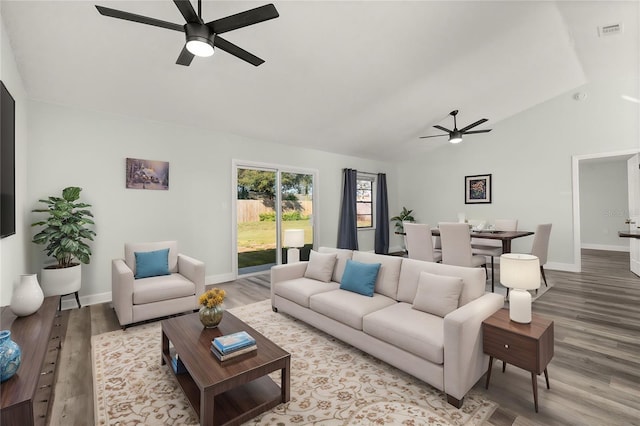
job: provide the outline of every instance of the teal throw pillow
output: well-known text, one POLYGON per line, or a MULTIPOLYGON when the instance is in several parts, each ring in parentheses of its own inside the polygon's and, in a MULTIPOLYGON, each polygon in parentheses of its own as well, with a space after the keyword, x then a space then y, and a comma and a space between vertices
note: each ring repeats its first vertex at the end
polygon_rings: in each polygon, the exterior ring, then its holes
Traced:
POLYGON ((166 275, 170 274, 168 266, 168 260, 169 248, 147 252, 135 252, 136 266, 136 270, 135 279, 166 275))
POLYGON ((361 294, 366 296, 373 297, 377 277, 381 264, 376 262, 372 264, 359 262, 348 259, 346 265, 339 288, 361 294))

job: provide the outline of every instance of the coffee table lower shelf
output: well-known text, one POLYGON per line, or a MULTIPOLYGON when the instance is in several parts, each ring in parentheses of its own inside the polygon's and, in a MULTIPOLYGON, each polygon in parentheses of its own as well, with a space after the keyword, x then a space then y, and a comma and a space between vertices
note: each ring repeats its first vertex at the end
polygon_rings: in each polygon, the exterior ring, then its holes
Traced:
MULTIPOLYGON (((281 403, 282 394, 281 389, 269 376, 263 376, 248 383, 231 389, 214 397, 214 425, 232 426, 241 424, 270 409, 275 407, 281 403)), ((176 374, 171 367, 171 358, 163 354, 164 362, 174 375, 195 412, 201 417, 201 394, 195 382, 189 373, 176 374)))

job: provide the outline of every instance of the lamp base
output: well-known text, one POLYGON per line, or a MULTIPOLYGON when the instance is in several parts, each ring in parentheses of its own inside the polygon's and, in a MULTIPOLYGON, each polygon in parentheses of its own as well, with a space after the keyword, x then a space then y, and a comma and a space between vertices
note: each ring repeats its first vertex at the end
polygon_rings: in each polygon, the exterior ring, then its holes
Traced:
POLYGON ((289 248, 287 252, 287 263, 296 263, 300 261, 300 250, 297 248, 289 248))
POLYGON ((531 296, 528 291, 521 289, 512 289, 509 300, 510 319, 515 322, 522 323, 530 323, 532 319, 531 314, 531 296))

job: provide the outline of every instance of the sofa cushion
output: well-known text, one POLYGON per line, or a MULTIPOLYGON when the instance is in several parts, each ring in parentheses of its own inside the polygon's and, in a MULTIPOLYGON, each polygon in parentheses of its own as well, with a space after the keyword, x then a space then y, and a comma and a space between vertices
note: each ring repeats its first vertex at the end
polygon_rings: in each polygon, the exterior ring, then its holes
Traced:
POLYGON ((443 317, 458 308, 460 294, 462 287, 462 279, 458 277, 451 277, 433 274, 426 272, 421 272, 416 295, 413 304, 413 308, 424 312, 443 317))
POLYGON ((310 255, 309 262, 305 271, 304 276, 307 278, 315 279, 323 282, 327 282, 331 281, 337 257, 337 254, 333 253, 321 253, 311 250, 310 255))
POLYGON ((136 279, 146 278, 156 276, 169 275, 168 260, 169 248, 146 252, 135 252, 136 270, 134 277, 136 279))
POLYGON ((444 318, 413 309, 411 304, 405 303, 398 303, 364 316, 363 321, 363 332, 436 364, 444 364, 444 318))
POLYGON ((306 278, 296 278, 274 284, 273 292, 277 295, 296 303, 301 306, 309 308, 310 302, 310 297, 319 293, 335 290, 339 288, 339 284, 333 282, 325 283, 317 280, 306 278))
POLYGON ((332 291, 320 293, 314 295, 310 297, 309 306, 311 310, 324 315, 341 323, 358 330, 362 330, 362 320, 363 316, 388 306, 396 304, 395 300, 376 293, 371 297, 364 296, 353 292, 338 289, 332 291))
POLYGON ((363 263, 351 260, 347 260, 347 262, 340 286, 340 289, 351 291, 363 295, 373 297, 376 281, 380 267, 380 263, 363 263))
POLYGON ((384 295, 393 299, 396 299, 400 273, 403 257, 383 255, 368 252, 354 251, 352 259, 359 262, 366 263, 380 263, 381 265, 375 285, 375 292, 384 295))
POLYGON ((335 253, 337 257, 336 263, 334 269, 332 276, 332 281, 337 282, 337 283, 341 282, 343 273, 346 266, 346 260, 352 259, 353 251, 348 249, 343 249, 324 247, 319 247, 318 252, 323 253, 335 253))
POLYGON ((167 276, 159 276, 139 279, 135 280, 133 292, 133 304, 135 305, 151 303, 165 300, 169 300, 187 296, 195 295, 195 284, 179 274, 175 273, 167 276))
POLYGON ((166 248, 169 248, 168 264, 170 273, 174 273, 178 272, 178 246, 177 241, 161 241, 159 242, 137 243, 125 243, 125 256, 124 260, 128 267, 132 270, 135 276, 136 271, 135 264, 135 252, 145 252, 158 250, 166 248))
POLYGON ((404 258, 403 260, 398 288, 397 300, 406 303, 412 304, 416 294, 420 273, 424 271, 435 274, 462 278, 463 282, 463 286, 460 297, 459 306, 463 306, 481 296, 485 293, 485 286, 486 280, 484 268, 477 268, 463 267, 416 260, 404 258))

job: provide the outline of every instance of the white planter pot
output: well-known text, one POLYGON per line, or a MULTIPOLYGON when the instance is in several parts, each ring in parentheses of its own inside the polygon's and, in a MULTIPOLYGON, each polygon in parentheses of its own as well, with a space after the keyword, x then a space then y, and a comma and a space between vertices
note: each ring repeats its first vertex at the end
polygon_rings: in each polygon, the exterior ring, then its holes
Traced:
POLYGON ((31 315, 37 311, 43 303, 44 297, 43 292, 38 282, 36 274, 29 274, 27 275, 21 275, 20 279, 13 290, 10 305, 10 307, 14 314, 19 317, 31 315))
POLYGON ((45 296, 63 295, 75 293, 81 288, 81 265, 79 264, 68 268, 54 269, 41 269, 41 281, 45 296))

